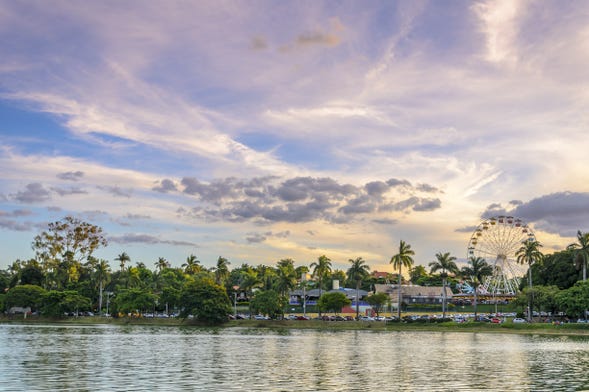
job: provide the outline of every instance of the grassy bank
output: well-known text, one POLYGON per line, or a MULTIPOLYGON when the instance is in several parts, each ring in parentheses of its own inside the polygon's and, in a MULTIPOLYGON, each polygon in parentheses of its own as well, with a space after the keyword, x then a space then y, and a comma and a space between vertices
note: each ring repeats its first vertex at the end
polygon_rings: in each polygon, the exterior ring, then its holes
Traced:
MULTIPOLYGON (((574 323, 557 325, 543 323, 521 324, 515 324, 509 321, 501 324, 495 324, 476 322, 457 323, 453 322, 436 323, 428 322, 398 323, 347 321, 331 321, 309 320, 305 321, 287 320, 234 320, 219 326, 225 328, 257 328, 280 329, 308 329, 334 331, 343 330, 391 331, 412 331, 486 333, 508 333, 546 335, 574 335, 589 336, 589 324, 578 324, 574 323)), ((74 317, 59 319, 52 319, 40 317, 29 317, 25 320, 21 317, 9 317, 1 316, 0 323, 30 324, 83 325, 103 324, 108 325, 143 325, 181 327, 200 326, 190 320, 155 318, 126 318, 74 317)))

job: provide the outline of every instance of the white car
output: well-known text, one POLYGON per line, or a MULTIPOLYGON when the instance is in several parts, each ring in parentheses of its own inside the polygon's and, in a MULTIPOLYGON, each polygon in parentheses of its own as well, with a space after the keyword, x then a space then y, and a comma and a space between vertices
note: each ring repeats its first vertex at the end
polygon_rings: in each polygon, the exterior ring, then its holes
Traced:
POLYGON ((525 319, 521 318, 514 318, 513 321, 513 323, 526 323, 527 321, 525 319))

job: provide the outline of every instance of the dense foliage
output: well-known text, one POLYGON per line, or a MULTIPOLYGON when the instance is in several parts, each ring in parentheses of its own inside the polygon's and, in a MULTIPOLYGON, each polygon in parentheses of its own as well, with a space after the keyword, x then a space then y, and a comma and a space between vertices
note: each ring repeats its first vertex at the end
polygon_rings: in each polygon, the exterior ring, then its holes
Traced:
MULTIPOLYGON (((458 271, 454 262, 455 258, 448 253, 438 252, 429 272, 423 265, 413 265, 413 252, 410 245, 401 240, 397 253, 390 259, 395 273, 384 273, 371 272, 367 262, 361 257, 350 258, 348 270, 333 269, 332 261, 324 254, 308 265, 296 266, 294 260, 287 258, 277 261, 275 266, 243 264, 230 269, 231 262, 220 255, 214 268, 205 268, 195 255, 190 255, 175 269, 163 256, 151 261, 153 268, 147 266, 147 260, 135 261, 127 252, 122 252, 111 262, 93 257, 95 250, 108 245, 101 228, 68 216, 60 221, 49 224, 48 229, 35 237, 32 246, 35 251, 35 258, 28 260, 16 260, 5 270, 0 270, 0 310, 7 311, 14 307, 28 308, 51 318, 84 311, 121 316, 152 314, 176 314, 207 323, 220 323, 226 321, 236 305, 242 309, 247 308, 250 314, 260 313, 273 317, 283 317, 291 291, 304 288, 308 290, 317 289, 321 292, 317 311, 339 312, 350 303, 343 293, 330 293, 332 280, 337 279, 341 286, 359 290, 372 291, 375 284, 403 282, 403 267, 413 284, 428 286, 441 286, 446 284, 455 291, 457 281, 466 280, 474 287, 478 286, 490 269, 478 260, 470 260, 467 266, 458 271)), ((589 238, 586 233, 578 232, 578 243, 572 244, 564 250, 548 255, 522 251, 520 259, 529 269, 529 273, 522 281, 516 305, 554 313, 563 312, 580 318, 589 307, 589 286, 582 281, 586 270, 589 238)), ((366 300, 378 313, 391 301, 387 295, 372 293, 366 300)))

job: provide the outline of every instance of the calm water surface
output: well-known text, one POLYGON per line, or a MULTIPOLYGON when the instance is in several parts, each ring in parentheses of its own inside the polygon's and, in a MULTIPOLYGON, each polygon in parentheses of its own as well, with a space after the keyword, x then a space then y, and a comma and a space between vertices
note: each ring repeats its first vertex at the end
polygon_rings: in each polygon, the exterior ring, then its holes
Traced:
POLYGON ((0 324, 0 391, 147 391, 167 390, 208 391, 373 391, 574 391, 589 390, 589 338, 531 336, 481 333, 419 332, 322 331, 300 330, 274 331, 263 329, 214 329, 138 326, 69 326, 0 324))

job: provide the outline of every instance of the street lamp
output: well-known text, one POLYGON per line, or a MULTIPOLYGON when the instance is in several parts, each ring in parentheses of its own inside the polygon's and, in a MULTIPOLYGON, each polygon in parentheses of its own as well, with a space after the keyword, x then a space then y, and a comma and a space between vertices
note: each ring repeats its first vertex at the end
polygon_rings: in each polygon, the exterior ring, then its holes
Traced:
POLYGON ((234 317, 237 318, 237 291, 239 288, 239 286, 235 285, 234 287, 233 285, 234 293, 234 317))

